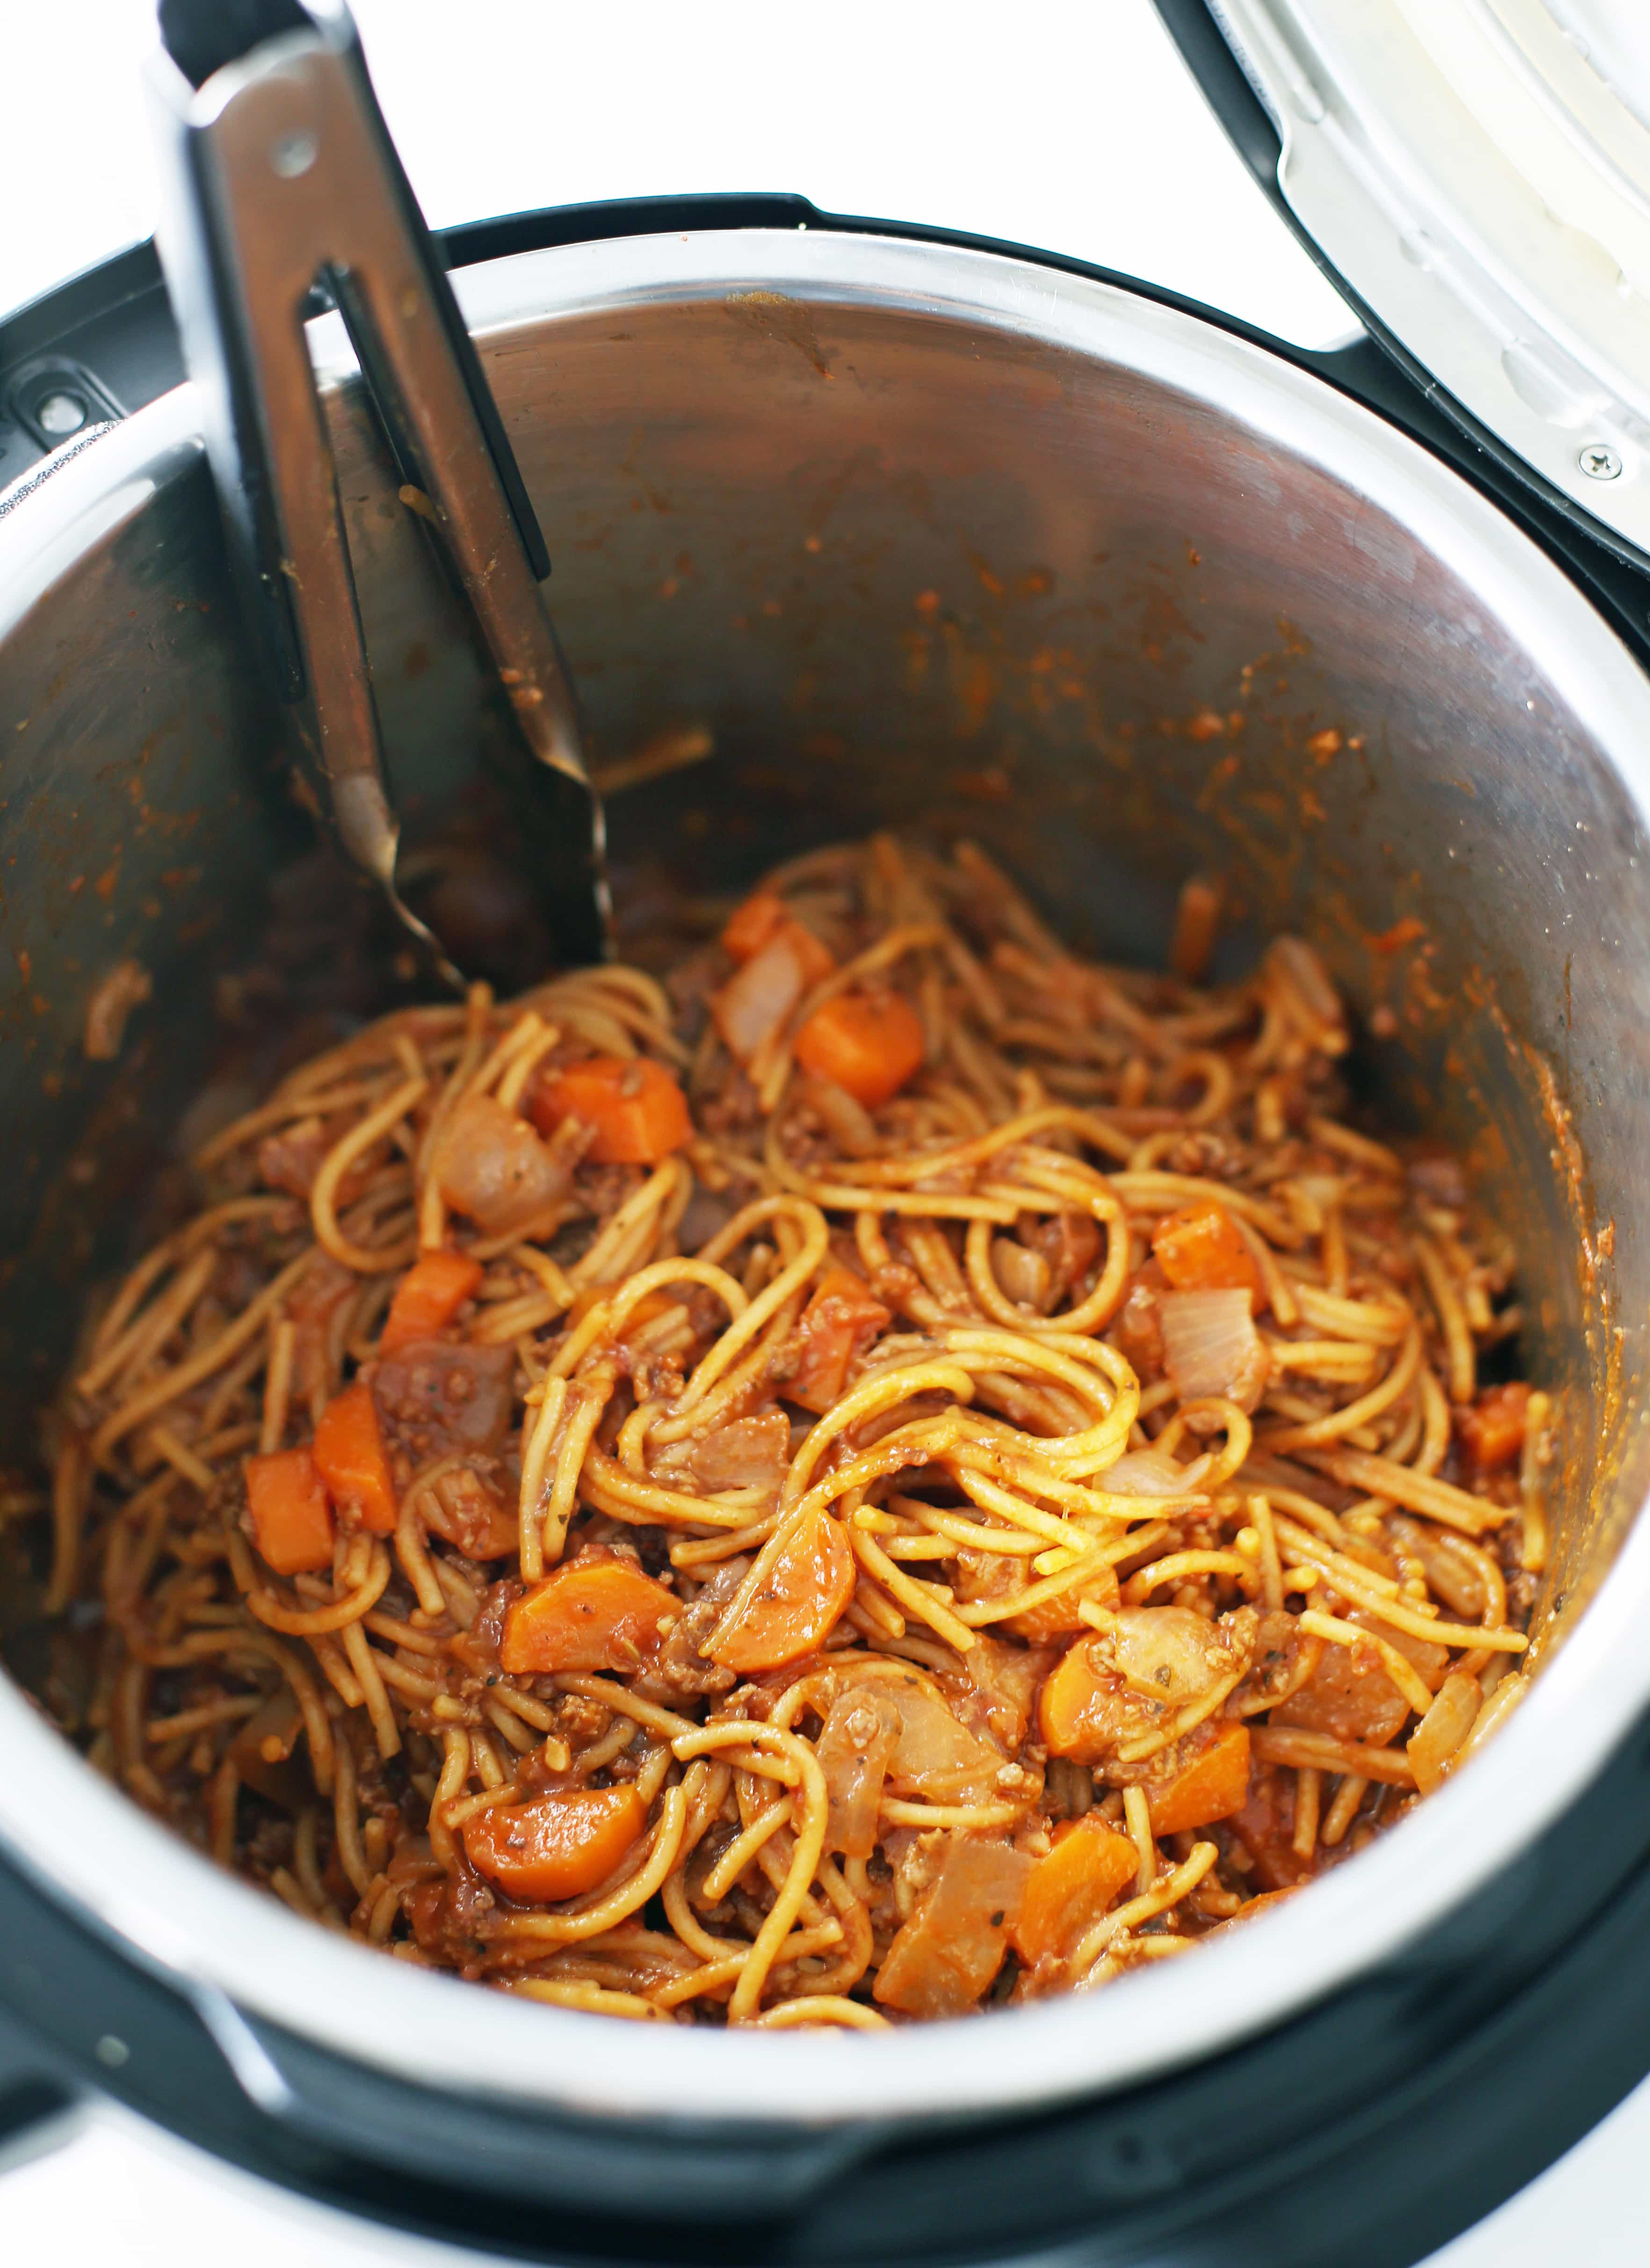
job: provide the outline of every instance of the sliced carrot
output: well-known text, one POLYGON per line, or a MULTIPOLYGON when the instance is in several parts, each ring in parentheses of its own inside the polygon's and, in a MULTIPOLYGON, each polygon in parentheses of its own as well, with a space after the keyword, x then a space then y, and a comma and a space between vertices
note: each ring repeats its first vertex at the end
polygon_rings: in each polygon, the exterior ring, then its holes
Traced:
POLYGON ((1488 1472, 1513 1462, 1522 1450, 1530 1388, 1526 1382, 1516 1381, 1485 1388, 1473 1403, 1455 1410, 1455 1424, 1470 1465, 1478 1472, 1488 1472))
POLYGON ((683 1090, 670 1071, 649 1057, 596 1057, 568 1066, 538 1086, 528 1106, 531 1116, 546 1133, 570 1116, 596 1129, 588 1157, 596 1164, 656 1165, 692 1139, 693 1127, 683 1090))
POLYGON ((1247 1724, 1225 1719, 1217 1726, 1213 1742, 1199 1751, 1166 1782, 1146 1788, 1150 1822, 1155 1835, 1167 1835, 1209 1824, 1241 1811, 1247 1799, 1250 1764, 1250 1737, 1247 1724))
POLYGON ((1244 1289, 1258 1296, 1261 1288, 1259 1275, 1243 1237, 1229 1214, 1214 1200, 1206 1200, 1169 1215, 1159 1222, 1151 1237, 1152 1248, 1170 1285, 1177 1290, 1244 1289))
POLYGON ((1046 1645, 1085 1628, 1078 1604, 1085 1599, 1114 1611, 1119 1604, 1119 1587, 1113 1572, 1109 1568, 1070 1592, 1054 1595, 1031 1609, 1006 1618, 1001 1628, 1033 1646, 1046 1645))
MULTIPOLYGON (((627 1337, 643 1324, 678 1306, 663 1291, 646 1293, 632 1305, 625 1319, 620 1337, 627 1337)), ((560 1327, 564 1329, 574 1329, 597 1306, 612 1298, 616 1287, 612 1282, 588 1286, 577 1294, 560 1327)))
POLYGON ((1122 1680, 1093 1662, 1089 1640, 1081 1639, 1072 1645, 1043 1684, 1038 1701, 1038 1725, 1049 1753, 1089 1764, 1098 1763, 1109 1751, 1115 1735, 1117 1698, 1122 1689, 1122 1680))
POLYGON ((519 1805, 502 1805, 473 1815, 460 1830, 470 1862, 511 1897, 528 1904, 572 1898, 596 1888, 607 1877, 644 1831, 648 1805, 634 1784, 605 1788, 575 1788, 554 1792, 519 1805))
POLYGON ((314 1460, 331 1501, 341 1513, 352 1513, 361 1525, 376 1535, 392 1535, 397 1524, 398 1505, 377 1412, 369 1387, 358 1381, 328 1402, 316 1427, 313 1447, 314 1460))
POLYGON ((480 1264, 465 1255, 444 1250, 424 1252, 398 1284, 379 1340, 380 1351, 389 1353, 407 1344, 438 1336, 480 1286, 484 1272, 480 1264))
POLYGON ((255 1543, 261 1557, 275 1572, 286 1575, 329 1570, 334 1561, 334 1519, 312 1451, 305 1447, 246 1459, 245 1474, 255 1543))
POLYGON ((783 936, 793 948, 805 988, 813 986, 832 972, 836 964, 831 951, 806 925, 788 911, 782 900, 774 892, 759 889, 737 909, 722 932, 722 943, 731 957, 741 963, 751 961, 778 936, 783 936))
POLYGON ((850 1270, 838 1266, 828 1270, 799 1322, 800 1358, 797 1368, 780 1389, 785 1399, 822 1414, 841 1397, 851 1363, 889 1325, 891 1312, 876 1298, 863 1280, 850 1270))
POLYGON ((742 963, 755 956, 787 917, 783 902, 775 892, 761 887, 746 899, 736 910, 722 932, 722 945, 733 959, 742 963))
POLYGON ((500 1653, 501 1666, 510 1675, 538 1675, 572 1671, 634 1670, 657 1641, 664 1624, 681 1611, 674 1594, 624 1557, 598 1557, 592 1554, 562 1565, 513 1603, 506 1614, 500 1653))
POLYGON ((840 1524, 818 1506, 792 1527, 752 1601, 734 1622, 724 1620, 703 1650, 711 1660, 744 1675, 789 1663, 820 1645, 840 1617, 853 1596, 857 1574, 852 1548, 840 1524))
POLYGON ((1137 1871, 1140 1857, 1133 1840, 1091 1815, 1072 1822, 1047 1855, 1038 1862, 1027 1880, 1020 1916, 1011 1933, 1016 1948, 1029 1962, 1059 1959, 1068 1954, 1137 1871))
POLYGON ((913 1009, 898 994, 842 993, 825 1001, 803 1026, 796 1039, 796 1057, 808 1072, 833 1081, 868 1108, 888 1101, 922 1065, 925 1050, 922 1026, 913 1009))

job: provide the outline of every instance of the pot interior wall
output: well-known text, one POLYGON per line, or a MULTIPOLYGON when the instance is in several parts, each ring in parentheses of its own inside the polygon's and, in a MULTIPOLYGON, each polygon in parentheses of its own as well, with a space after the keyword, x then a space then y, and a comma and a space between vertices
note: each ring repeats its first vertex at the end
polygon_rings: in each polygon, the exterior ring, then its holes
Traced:
MULTIPOLYGON (((1133 963, 1162 958, 1178 882, 1197 868, 1228 878, 1227 974, 1284 927, 1312 937, 1362 1018, 1361 1093, 1469 1149, 1481 1197, 1519 1240, 1529 1373, 1559 1397, 1565 1450, 1553 1478, 1559 1626, 1589 1590, 1644 1492, 1643 1381, 1611 1323, 1650 1302, 1639 1167, 1650 945, 1637 812, 1565 692, 1498 611, 1373 497, 1218 404, 1194 356, 1184 386, 942 307, 750 291, 616 299, 493 330, 484 357, 557 562, 550 598, 583 696, 598 764, 620 763, 685 728, 708 728, 714 757, 613 796, 610 816, 621 892, 667 871, 697 888, 731 887, 806 843, 892 825, 978 836, 1075 943, 1133 963), (1580 1240, 1615 1219, 1614 1261, 1594 1265, 1580 1240)), ((0 647, 0 1068, 12 1162, 0 1200, 0 1455, 29 1464, 38 1403, 66 1362, 87 1274, 123 1256, 152 1219, 156 1174, 176 1174, 179 1116, 240 1030, 289 1026, 325 996, 358 1012, 405 990, 351 883, 310 851, 237 630, 206 472, 175 464, 85 552, 0 647), (153 978, 114 1065, 87 1061, 82 1040, 92 987, 127 956, 153 978)), ((330 402, 385 732, 414 839, 465 812, 499 808, 504 735, 440 576, 348 385, 330 402)))

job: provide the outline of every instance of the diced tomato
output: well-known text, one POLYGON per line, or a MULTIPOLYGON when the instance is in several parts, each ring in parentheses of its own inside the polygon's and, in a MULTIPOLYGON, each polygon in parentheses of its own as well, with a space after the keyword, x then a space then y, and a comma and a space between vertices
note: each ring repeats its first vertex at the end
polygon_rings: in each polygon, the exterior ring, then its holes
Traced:
POLYGON ((783 1666, 819 1646, 840 1617, 853 1596, 857 1573, 853 1550, 842 1526, 822 1509, 815 1508, 792 1528, 749 1605, 733 1624, 722 1625, 703 1649, 709 1659, 743 1675, 783 1666))
POLYGON ((656 1166, 691 1140, 693 1129, 682 1088, 670 1071, 649 1057, 596 1057, 568 1066, 538 1084, 528 1107, 534 1122, 546 1133, 568 1116, 580 1119, 597 1130, 588 1156, 594 1164, 656 1166))
POLYGON ((1033 1860, 1005 1843, 973 1837, 952 1836, 937 1881, 896 1935, 876 1975, 873 1990, 876 2001, 915 2017, 932 2018, 961 2014, 976 2006, 998 1973, 1020 1914, 1033 1860))
POLYGON ((663 1625, 681 1611, 674 1594, 624 1557, 598 1557, 591 1552, 557 1569, 512 1604, 505 1617, 500 1655, 502 1667, 511 1675, 634 1670, 657 1643, 663 1625))
POLYGON ((1214 1740, 1196 1753, 1166 1781, 1147 1788, 1149 1819, 1154 1834, 1163 1836, 1203 1826, 1240 1812, 1248 1799, 1250 1742, 1248 1725, 1224 1719, 1216 1727, 1214 1740))
POLYGON ((480 1264, 466 1256, 445 1250, 425 1251, 398 1284, 379 1340, 380 1351, 387 1354, 407 1344, 437 1337, 480 1285, 484 1271, 480 1264))
POLYGON ((576 1896, 598 1887, 609 1875, 645 1830, 648 1807, 636 1786, 628 1784, 603 1788, 575 1788, 554 1792, 519 1805, 501 1805, 471 1815, 460 1830, 471 1864, 511 1897, 524 1903, 551 1902, 576 1896))
POLYGON ((1522 1381, 1485 1388, 1474 1403, 1454 1412, 1456 1427, 1470 1466, 1479 1474, 1494 1470, 1515 1462, 1522 1451, 1530 1387, 1522 1381))
POLYGON ((894 993, 867 994, 849 992, 828 998, 804 1023, 796 1039, 796 1057, 806 1071, 833 1081, 869 1109, 887 1101, 920 1067, 925 1053, 923 1029, 917 1014, 902 997, 894 993))
POLYGON ((1020 1915, 1012 1933, 1016 1948, 1029 1963, 1055 1960, 1067 1956, 1138 1871, 1139 1856, 1133 1840, 1091 1815, 1070 1823, 1046 1857, 1037 1862, 1028 1878, 1020 1915))
POLYGON ((1262 1285, 1255 1263, 1239 1229, 1225 1209, 1214 1200, 1206 1200, 1169 1215, 1159 1222, 1152 1235, 1152 1249, 1170 1286, 1177 1290, 1248 1290, 1253 1302, 1258 1302, 1262 1285))
POLYGON ((889 1325, 891 1312, 876 1298, 863 1280, 846 1267, 835 1266, 827 1271, 809 1302, 797 1327, 802 1355, 797 1368, 780 1389, 784 1398, 823 1415, 844 1393, 849 1366, 889 1325))
POLYGON ((376 1409, 368 1386, 358 1381, 328 1403, 316 1428, 313 1447, 315 1463, 333 1504, 340 1513, 350 1513, 371 1533, 387 1535, 395 1530, 399 1508, 376 1409))
POLYGON ((310 1447, 304 1447, 246 1459, 245 1469, 248 1499, 256 1545, 261 1557, 275 1572, 285 1575, 325 1571, 334 1564, 334 1521, 322 1478, 310 1447))

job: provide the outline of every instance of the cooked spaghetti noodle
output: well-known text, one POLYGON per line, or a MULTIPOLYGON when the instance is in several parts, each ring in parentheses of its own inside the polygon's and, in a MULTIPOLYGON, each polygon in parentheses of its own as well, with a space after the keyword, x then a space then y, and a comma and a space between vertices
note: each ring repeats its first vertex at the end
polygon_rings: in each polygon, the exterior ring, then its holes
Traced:
POLYGON ((100 1314, 53 1418, 53 1609, 99 1602, 103 1652, 89 1719, 93 1762, 203 1849, 325 1926, 554 2005, 642 2020, 868 2029, 1095 1984, 1176 1952, 1337 1864, 1440 1782, 1514 1699, 1544 1531, 1538 1498, 1545 1397, 1508 1380, 1510 1257, 1473 1230, 1453 1162, 1404 1156, 1343 1121, 1341 1005, 1309 946, 1280 938, 1243 983, 1197 987, 1212 935, 1206 885, 1189 885, 1172 979, 1098 966, 1067 953, 978 849, 940 856, 882 839, 793 861, 661 983, 623 965, 556 977, 522 998, 400 1011, 311 1060, 198 1153, 204 1209, 144 1258, 100 1314))

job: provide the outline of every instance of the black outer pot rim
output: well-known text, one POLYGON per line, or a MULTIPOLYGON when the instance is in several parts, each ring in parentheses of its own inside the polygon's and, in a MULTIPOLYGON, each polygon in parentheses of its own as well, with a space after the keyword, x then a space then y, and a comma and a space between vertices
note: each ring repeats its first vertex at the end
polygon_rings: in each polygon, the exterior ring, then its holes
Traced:
MULTIPOLYGON (((1331 350, 1302 348, 1172 289, 1071 255, 930 224, 826 212, 795 192, 741 192, 603 201, 525 210, 431 232, 451 269, 561 246, 684 231, 790 227, 891 237, 996 254, 1092 280, 1197 319, 1316 376, 1396 425, 1508 512, 1588 596, 1642 664, 1650 668, 1650 575, 1600 526, 1509 452, 1409 357, 1301 228, 1277 188, 1278 136, 1224 41, 1205 0, 1153 0, 1232 142, 1293 233, 1342 296, 1367 336, 1331 350)), ((181 350, 152 239, 145 239, 67 280, 0 320, 0 412, 18 372, 46 356, 83 359, 89 374, 129 414, 183 379, 181 350), (106 379, 99 357, 111 357, 106 379)), ((22 477, 31 482, 41 466, 29 465, 22 477)))
MULTIPOLYGON (((685 2128, 672 2139, 715 2167, 690 2220, 664 2216, 648 2195, 673 2151, 645 2132, 620 2138, 608 2166, 643 2208, 625 2217, 545 2210, 560 2159, 613 2152, 612 2130, 460 2104, 441 2095, 339 2059, 260 2022, 250 2030, 286 2083, 255 2103, 196 2003, 0 1863, 0 2144, 55 2118, 82 2092, 100 2089, 224 2159, 344 2211, 527 2257, 651 2261, 970 2259, 1022 2255, 1028 2239, 1074 2261, 1317 2262, 1327 2227, 1343 2262, 1408 2263, 1480 2216, 1575 2142, 1650 2066, 1650 1735, 1641 1725, 1586 1795, 1508 1874, 1412 1948, 1303 2015, 1206 2064, 1104 2102, 998 2124, 978 2121, 893 2145, 866 2131, 800 2167, 779 2215, 750 2134, 685 2128), (1281 2142, 1251 2132, 1236 2150, 1203 2147, 1249 2103, 1293 2102, 1281 2142), (993 2221, 992 2198, 1016 2199, 1010 2222, 993 2221)), ((823 214, 799 196, 750 195, 605 203, 504 217, 446 232, 443 247, 455 268, 556 245, 688 229, 803 227, 888 235, 1014 256, 1098 281, 1204 320, 1323 379, 1396 423, 1511 513, 1595 603, 1641 662, 1650 661, 1650 586, 1566 510, 1558 513, 1371 340, 1327 353, 1298 349, 1175 293, 1082 261, 964 233, 823 214)), ((167 387, 168 321, 151 246, 135 247, 0 323, 0 378, 22 357, 91 349, 122 313, 142 329, 157 394, 167 387)))
MULTIPOLYGON (((1321 2268, 1328 2230, 1345 2268, 1404 2268, 1492 2209, 1570 2146, 1637 2081, 1650 2060, 1650 1871, 1644 1864, 1650 1807, 1650 1727, 1639 1727, 1579 1807, 1486 1894, 1405 1955, 1288 2024, 1204 2065, 1119 2097, 1000 2125, 974 2121, 911 2143, 854 2137, 775 2212, 738 2196, 689 2218, 660 2213, 661 2142, 546 2118, 517 2120, 397 2081, 257 2027, 297 2089, 284 2110, 254 2104, 194 2002, 6 1868, 0 1878, 0 2147, 62 2118, 77 2097, 101 2091, 215 2156, 321 2204, 384 2224, 517 2257, 582 2264, 977 2261, 1208 2264, 1208 2268, 1321 2268), (593 2150, 640 2208, 626 2216, 568 2210, 544 2192, 545 2160, 593 2150)), ((751 2171, 735 2137, 687 2131, 675 2143, 701 2149, 730 2193, 751 2171)))

